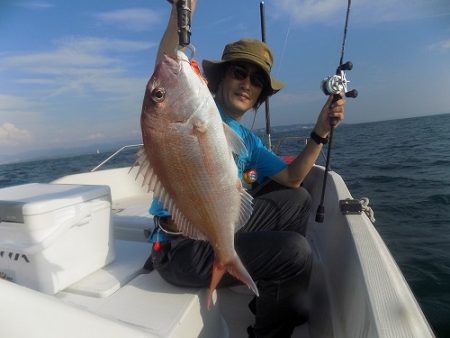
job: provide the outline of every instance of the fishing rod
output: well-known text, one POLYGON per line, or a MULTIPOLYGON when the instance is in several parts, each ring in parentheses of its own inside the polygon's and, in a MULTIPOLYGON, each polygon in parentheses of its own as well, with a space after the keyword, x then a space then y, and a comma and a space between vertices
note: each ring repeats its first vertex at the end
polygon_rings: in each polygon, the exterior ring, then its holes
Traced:
MULTIPOLYGON (((191 28, 191 17, 192 11, 191 0, 176 0, 177 18, 177 27, 178 35, 179 39, 178 48, 189 48, 192 54, 191 57, 192 58, 195 51, 194 47, 190 44, 191 28)), ((173 5, 174 0, 166 0, 173 5)))
MULTIPOLYGON (((270 112, 269 101, 269 97, 267 97, 265 101, 265 105, 266 127, 266 140, 268 149, 270 150, 272 149, 271 134, 271 129, 270 112)), ((265 20, 264 1, 260 1, 260 15, 262 42, 266 43, 266 37, 265 20)))
MULTIPOLYGON (((333 96, 332 104, 342 98, 340 93, 344 92, 346 97, 356 98, 358 94, 357 90, 355 89, 349 91, 347 85, 349 82, 346 77, 345 71, 353 69, 353 65, 350 61, 343 63, 349 16, 351 4, 351 0, 348 0, 344 29, 340 60, 335 74, 324 79, 321 83, 321 88, 325 95, 333 96)), ((328 174, 330 166, 331 153, 334 130, 337 124, 337 119, 331 118, 329 122, 330 124, 330 132, 328 140, 328 147, 326 159, 326 163, 323 180, 320 204, 319 205, 316 214, 315 222, 322 223, 324 220, 325 209, 324 206, 324 200, 328 174)))

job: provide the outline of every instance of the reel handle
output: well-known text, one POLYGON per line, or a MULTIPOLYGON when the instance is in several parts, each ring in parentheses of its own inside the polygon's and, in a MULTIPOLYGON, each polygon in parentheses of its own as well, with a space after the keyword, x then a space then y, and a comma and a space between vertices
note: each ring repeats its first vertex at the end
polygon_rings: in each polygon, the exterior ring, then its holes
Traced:
POLYGON ((358 95, 358 91, 356 89, 352 89, 354 90, 351 90, 345 93, 345 96, 351 98, 356 98, 358 95))
POLYGON ((352 62, 351 61, 347 61, 346 63, 340 65, 337 69, 336 75, 337 73, 338 75, 340 71, 352 70, 353 66, 352 62))

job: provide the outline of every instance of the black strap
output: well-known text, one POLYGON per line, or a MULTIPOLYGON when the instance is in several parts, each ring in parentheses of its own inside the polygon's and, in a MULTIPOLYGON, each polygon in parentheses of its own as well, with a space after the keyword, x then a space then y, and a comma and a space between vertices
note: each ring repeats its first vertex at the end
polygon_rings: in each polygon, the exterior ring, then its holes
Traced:
POLYGON ((320 144, 324 144, 324 145, 328 143, 329 138, 328 137, 324 138, 319 136, 315 131, 312 131, 310 135, 311 138, 315 143, 320 144))

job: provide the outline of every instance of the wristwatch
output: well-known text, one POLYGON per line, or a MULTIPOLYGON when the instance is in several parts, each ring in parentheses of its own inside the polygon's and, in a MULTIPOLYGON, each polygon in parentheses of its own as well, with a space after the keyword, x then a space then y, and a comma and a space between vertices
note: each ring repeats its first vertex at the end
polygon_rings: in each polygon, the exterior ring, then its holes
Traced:
POLYGON ((310 138, 316 143, 320 145, 320 144, 324 144, 324 145, 328 143, 328 136, 325 138, 324 138, 320 136, 313 130, 310 135, 310 138))

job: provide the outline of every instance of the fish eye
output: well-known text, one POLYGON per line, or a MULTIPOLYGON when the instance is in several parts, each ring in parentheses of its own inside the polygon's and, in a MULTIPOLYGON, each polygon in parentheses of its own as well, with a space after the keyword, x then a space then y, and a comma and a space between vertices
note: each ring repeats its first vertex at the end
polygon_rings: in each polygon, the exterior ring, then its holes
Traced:
POLYGON ((151 96, 152 100, 156 103, 159 103, 164 101, 166 92, 163 88, 158 88, 160 87, 156 88, 152 91, 151 96))

